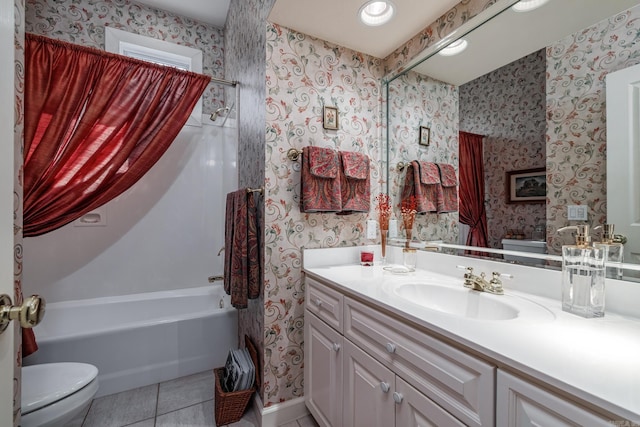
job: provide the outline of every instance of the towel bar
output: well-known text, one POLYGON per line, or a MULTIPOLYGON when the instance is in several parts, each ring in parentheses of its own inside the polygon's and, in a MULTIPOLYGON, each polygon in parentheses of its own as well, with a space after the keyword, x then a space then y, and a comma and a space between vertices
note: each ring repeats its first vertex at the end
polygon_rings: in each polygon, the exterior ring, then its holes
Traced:
POLYGON ((254 188, 256 189, 251 188, 247 188, 246 191, 247 193, 251 193, 256 192, 260 194, 263 194, 263 188, 254 188))

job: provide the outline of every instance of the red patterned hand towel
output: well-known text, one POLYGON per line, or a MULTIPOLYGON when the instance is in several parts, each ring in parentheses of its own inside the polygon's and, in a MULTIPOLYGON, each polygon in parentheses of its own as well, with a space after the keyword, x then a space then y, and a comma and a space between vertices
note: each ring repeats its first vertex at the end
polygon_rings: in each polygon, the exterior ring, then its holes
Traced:
POLYGON ((340 176, 341 180, 342 210, 339 214, 349 214, 355 212, 370 212, 370 160, 368 155, 354 152, 339 151, 342 166, 340 176))
POLYGON ((437 212, 437 206, 438 188, 440 184, 440 178, 437 166, 433 163, 427 162, 412 161, 407 168, 402 195, 402 200, 407 200, 412 194, 415 198, 417 203, 416 212, 418 213, 437 212))
POLYGON ((301 183, 301 202, 300 204, 301 212, 338 212, 342 210, 340 181, 339 176, 339 163, 338 154, 334 149, 307 146, 303 148, 302 160, 301 183))
POLYGON ((441 184, 438 188, 437 209, 438 213, 458 212, 458 196, 457 187, 458 183, 455 169, 451 164, 439 163, 437 164, 439 171, 441 184))

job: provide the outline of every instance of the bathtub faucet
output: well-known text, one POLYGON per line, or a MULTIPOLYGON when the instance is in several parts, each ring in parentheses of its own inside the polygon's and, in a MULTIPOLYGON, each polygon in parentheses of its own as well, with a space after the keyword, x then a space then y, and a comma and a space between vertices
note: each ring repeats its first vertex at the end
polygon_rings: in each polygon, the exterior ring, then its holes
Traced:
POLYGON ((220 275, 215 275, 217 276, 210 276, 208 277, 208 281, 209 283, 213 283, 217 281, 222 281, 224 280, 224 276, 220 275))

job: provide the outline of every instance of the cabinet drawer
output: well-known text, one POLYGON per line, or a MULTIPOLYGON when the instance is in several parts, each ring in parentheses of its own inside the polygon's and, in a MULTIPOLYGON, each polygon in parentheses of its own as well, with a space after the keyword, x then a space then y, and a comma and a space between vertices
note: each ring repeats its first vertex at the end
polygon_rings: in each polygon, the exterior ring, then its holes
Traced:
POLYGON ((475 357, 469 355, 423 332, 349 298, 345 298, 344 335, 380 361, 389 367, 410 384, 466 424, 472 426, 493 426, 495 419, 495 367, 475 357))
POLYGON ((305 277, 305 293, 306 309, 341 333, 343 329, 343 296, 342 294, 311 278, 305 277))
POLYGON ((497 427, 546 426, 611 426, 616 425, 612 421, 590 411, 567 400, 499 369, 497 377, 497 427))

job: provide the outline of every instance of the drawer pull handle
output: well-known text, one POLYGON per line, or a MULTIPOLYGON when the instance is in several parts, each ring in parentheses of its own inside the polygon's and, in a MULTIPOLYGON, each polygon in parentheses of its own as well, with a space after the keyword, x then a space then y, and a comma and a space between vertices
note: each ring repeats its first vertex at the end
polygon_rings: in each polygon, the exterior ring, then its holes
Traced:
POLYGON ((395 392, 393 394, 393 398, 396 404, 400 404, 401 403, 403 399, 403 395, 401 393, 395 392))
POLYGON ((322 300, 318 298, 315 300, 315 304, 317 307, 321 307, 322 303, 322 300))
POLYGON ((391 353, 395 353, 396 351, 396 345, 392 343, 388 343, 387 342, 386 347, 387 352, 391 353))
POLYGON ((336 352, 338 352, 339 351, 341 346, 337 343, 333 343, 332 346, 333 350, 336 352))
POLYGON ((381 389, 384 393, 388 393, 390 390, 390 386, 389 384, 385 382, 381 382, 380 385, 381 389))

